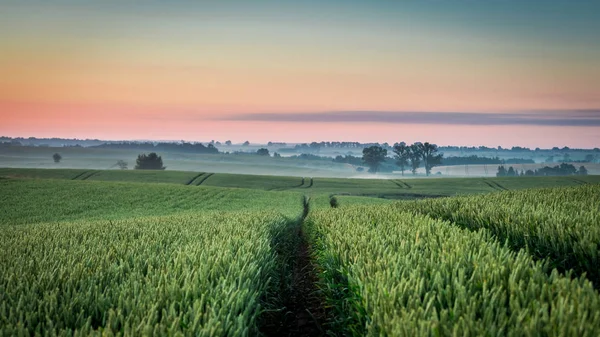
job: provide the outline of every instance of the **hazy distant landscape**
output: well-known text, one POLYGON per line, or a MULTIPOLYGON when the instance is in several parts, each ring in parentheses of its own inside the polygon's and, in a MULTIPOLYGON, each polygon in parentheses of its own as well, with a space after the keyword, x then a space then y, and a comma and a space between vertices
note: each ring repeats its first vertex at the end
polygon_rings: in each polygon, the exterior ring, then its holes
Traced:
MULTIPOLYGON (((117 161, 122 160, 129 164, 128 168, 132 170, 138 154, 156 152, 163 157, 166 170, 189 171, 205 171, 224 173, 299 176, 372 178, 401 176, 393 151, 393 144, 381 143, 341 143, 321 142, 293 144, 271 142, 263 144, 252 143, 227 145, 223 142, 206 142, 201 149, 187 148, 180 142, 162 142, 172 147, 167 149, 160 146, 158 142, 120 142, 95 140, 39 139, 15 139, 4 137, 0 139, 0 162, 3 167, 117 169, 117 161), (368 173, 368 165, 362 161, 362 149, 374 145, 387 149, 388 155, 376 175, 368 173), (61 161, 56 163, 51 159, 54 152, 62 155, 61 161), (256 155, 259 149, 268 149, 268 155, 256 155), (211 151, 204 150, 205 145, 213 146, 211 151)), ((437 177, 495 177, 499 166, 513 167, 519 171, 533 170, 568 163, 578 167, 584 166, 590 174, 600 174, 600 149, 571 149, 567 147, 544 149, 533 149, 518 147, 507 149, 502 148, 445 146, 439 148, 439 153, 444 154, 441 163, 434 168, 433 175, 437 177)), ((415 176, 410 172, 402 176, 407 178, 425 176, 424 167, 420 165, 415 176)))
POLYGON ((427 336, 489 336, 600 337, 600 1, 559 0, 344 1, 340 0, 104 1, 0 1, 0 336, 201 336, 206 337, 427 336))

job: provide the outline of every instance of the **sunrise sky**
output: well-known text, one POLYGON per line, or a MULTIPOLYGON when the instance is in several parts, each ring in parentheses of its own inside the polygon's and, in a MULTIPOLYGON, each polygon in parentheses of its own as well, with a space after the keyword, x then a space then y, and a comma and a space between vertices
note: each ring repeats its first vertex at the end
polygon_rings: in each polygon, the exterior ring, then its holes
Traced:
POLYGON ((0 136, 182 140, 195 141, 222 140, 261 142, 274 141, 299 142, 329 140, 368 142, 429 141, 442 145, 541 146, 600 147, 600 1, 534 0, 312 1, 94 1, 0 1, 0 136))

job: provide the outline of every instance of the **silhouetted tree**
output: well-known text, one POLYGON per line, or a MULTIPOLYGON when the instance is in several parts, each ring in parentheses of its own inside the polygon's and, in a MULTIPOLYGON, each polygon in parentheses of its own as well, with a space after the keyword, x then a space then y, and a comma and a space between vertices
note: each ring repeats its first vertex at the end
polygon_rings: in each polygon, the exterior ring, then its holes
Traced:
POLYGON ((402 142, 394 144, 393 151, 395 154, 396 164, 400 169, 403 176, 404 172, 409 163, 410 155, 410 150, 409 146, 407 146, 405 142, 402 142))
POLYGON ((55 163, 59 163, 61 161, 62 157, 59 153, 54 153, 53 155, 53 159, 55 163))
POLYGON ((276 158, 281 158, 281 155, 279 153, 275 152, 274 151, 273 157, 276 158))
POLYGON ((580 166, 578 171, 577 174, 580 175, 588 175, 588 171, 584 166, 580 166))
POLYGON ((511 166, 510 166, 506 174, 507 176, 512 177, 516 176, 517 175, 513 167, 511 166))
POLYGON ((250 142, 249 141, 245 141, 243 144, 243 146, 249 146, 250 144, 250 142))
POLYGON ((128 167, 128 163, 123 160, 118 160, 116 164, 121 170, 126 170, 128 167))
POLYGON ((426 171, 426 175, 429 176, 433 167, 440 165, 443 155, 438 153, 438 148, 436 144, 431 144, 427 142, 422 144, 420 143, 416 143, 419 147, 423 162, 426 171))
POLYGON ((227 140, 225 143, 226 146, 231 146, 232 144, 231 140, 227 140))
POLYGON ((504 166, 500 166, 499 165, 498 170, 496 174, 497 177, 503 177, 507 175, 507 172, 505 167, 504 166))
POLYGON ((165 167, 163 165, 162 157, 153 152, 147 155, 145 154, 141 154, 137 157, 135 169, 161 170, 163 170, 167 167, 165 167))
POLYGON ((409 153, 409 157, 411 164, 411 170, 414 176, 415 174, 416 176, 416 172, 420 165, 422 156, 421 153, 420 143, 414 143, 408 148, 410 149, 409 153))
POLYGON ((382 162, 384 162, 387 155, 387 150, 379 146, 371 146, 363 149, 363 154, 362 161, 370 167, 369 172, 376 173, 378 169, 382 162))
POLYGON ((269 156, 269 150, 265 148, 259 148, 261 149, 257 150, 256 154, 263 156, 269 156))
POLYGON ((561 175, 573 175, 577 174, 577 169, 571 164, 561 163, 559 167, 560 176, 561 175))

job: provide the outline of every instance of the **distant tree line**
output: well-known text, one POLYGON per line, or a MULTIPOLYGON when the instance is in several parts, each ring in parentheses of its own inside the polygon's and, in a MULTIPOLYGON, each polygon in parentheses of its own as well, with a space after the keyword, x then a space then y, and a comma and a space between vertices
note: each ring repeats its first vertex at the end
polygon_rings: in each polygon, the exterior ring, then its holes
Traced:
POLYGON ((270 147, 275 146, 285 146, 283 147, 287 146, 287 143, 283 142, 275 142, 269 141, 267 145, 268 146, 270 147))
POLYGON ((522 164, 535 163, 534 159, 515 158, 505 159, 501 159, 498 157, 488 158, 490 157, 480 157, 476 155, 469 156, 453 156, 447 157, 442 159, 441 164, 445 166, 464 165, 470 165, 493 164, 522 164))
POLYGON ((363 165, 363 161, 361 157, 360 157, 349 155, 341 156, 343 155, 339 155, 332 159, 334 160, 331 161, 338 163, 344 163, 353 165, 358 166, 363 165))
MULTIPOLYGON (((303 154, 289 156, 288 158, 292 159, 311 160, 317 160, 328 161, 332 158, 328 157, 320 156, 312 154, 303 153, 303 154)), ((354 157, 357 158, 360 162, 360 158, 358 157, 354 157)))
POLYGON ((337 142, 324 141, 320 142, 304 143, 295 145, 294 150, 298 151, 302 151, 317 152, 322 148, 354 148, 356 149, 372 147, 374 146, 383 148, 387 150, 391 150, 391 146, 387 143, 379 144, 381 143, 371 143, 349 142, 337 142))
POLYGON ((588 170, 584 166, 580 166, 578 170, 574 165, 563 163, 553 167, 546 166, 542 168, 533 170, 532 169, 517 171, 511 165, 507 170, 505 166, 499 166, 496 175, 498 177, 504 177, 527 176, 559 176, 582 175, 588 175, 588 170))
POLYGON ((163 142, 154 143, 152 142, 120 142, 118 143, 108 143, 92 147, 95 148, 122 149, 133 150, 152 151, 173 152, 188 152, 195 153, 218 154, 219 152, 217 148, 212 144, 204 145, 201 143, 191 143, 183 142, 179 143, 163 142))

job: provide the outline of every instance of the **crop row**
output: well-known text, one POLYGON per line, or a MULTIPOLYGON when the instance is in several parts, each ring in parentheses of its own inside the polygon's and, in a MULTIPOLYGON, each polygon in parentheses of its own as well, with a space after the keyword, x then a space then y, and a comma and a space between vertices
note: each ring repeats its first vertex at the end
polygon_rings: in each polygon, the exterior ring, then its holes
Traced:
POLYGON ((484 228, 488 230, 501 242, 507 242, 514 250, 525 249, 537 259, 546 259, 552 266, 563 272, 571 270, 577 275, 585 274, 596 286, 600 286, 600 185, 585 185, 577 187, 571 187, 517 191, 509 191, 481 196, 471 196, 426 200, 396 204, 396 210, 424 214, 436 218, 450 221, 460 226, 473 230, 484 228))
POLYGON ((397 336, 444 335, 487 336, 558 335, 596 336, 600 335, 600 297, 589 281, 584 278, 569 278, 549 269, 548 265, 532 259, 525 251, 515 252, 495 240, 487 230, 471 231, 423 215, 401 212, 394 206, 354 206, 313 212, 306 221, 305 230, 312 243, 324 294, 329 306, 333 309, 328 328, 346 335, 397 336))
POLYGON ((259 317, 278 263, 273 247, 274 238, 287 229, 288 219, 275 213, 260 213, 210 212, 205 214, 152 217, 113 221, 98 221, 20 226, 5 226, 0 233, 0 335, 135 335, 173 335, 178 334, 200 336, 256 335, 259 317))

